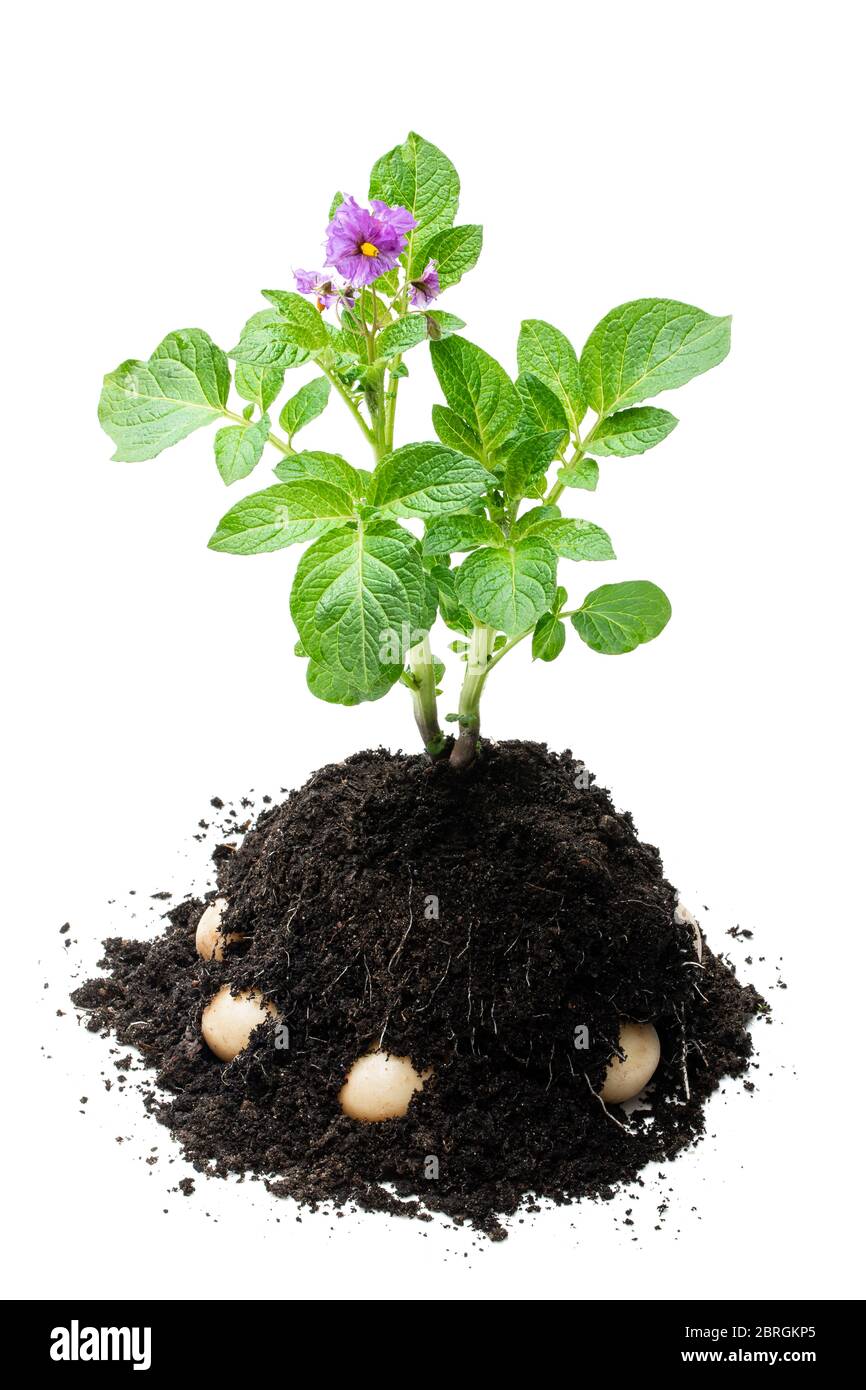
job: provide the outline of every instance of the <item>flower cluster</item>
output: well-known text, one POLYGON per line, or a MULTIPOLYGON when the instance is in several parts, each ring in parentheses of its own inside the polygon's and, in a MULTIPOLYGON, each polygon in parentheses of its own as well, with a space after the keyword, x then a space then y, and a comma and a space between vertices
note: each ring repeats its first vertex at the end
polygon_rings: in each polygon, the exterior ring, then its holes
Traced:
MULTIPOLYGON (((295 271, 296 287, 301 294, 314 294, 321 311, 336 303, 347 308, 353 308, 357 289, 362 289, 396 267, 407 245, 408 235, 418 224, 405 207, 389 205, 380 200, 372 200, 369 209, 360 206, 353 197, 347 197, 337 208, 327 228, 325 263, 341 277, 340 282, 326 272, 295 271)), ((409 297, 413 306, 424 309, 439 295, 440 285, 435 262, 430 260, 420 277, 410 282, 409 297)))

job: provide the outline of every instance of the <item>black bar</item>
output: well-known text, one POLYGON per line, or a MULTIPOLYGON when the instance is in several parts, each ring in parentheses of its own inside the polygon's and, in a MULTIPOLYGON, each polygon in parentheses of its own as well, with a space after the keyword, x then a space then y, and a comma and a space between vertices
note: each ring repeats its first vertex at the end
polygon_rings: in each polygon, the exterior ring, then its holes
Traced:
MULTIPOLYGON (((354 1314, 344 1309, 334 1316, 333 1342, 303 1335, 308 1323, 278 1301, 245 1301, 228 1291, 223 1301, 59 1301, 7 1303, 4 1309, 8 1342, 24 1365, 61 1378, 71 1375, 128 1374, 191 1370, 199 1379, 210 1369, 223 1379, 235 1369, 243 1373, 245 1384, 262 1356, 261 1375, 269 1357, 277 1354, 286 1372, 294 1379, 318 1352, 325 1357, 321 1369, 327 1376, 336 1368, 333 1356, 354 1314)), ((853 1364, 859 1340, 860 1301, 683 1301, 635 1302, 613 1299, 582 1302, 565 1298, 562 1302, 580 1302, 579 1314, 541 1328, 535 1319, 513 1324, 504 1341, 499 1337, 491 1350, 511 1356, 518 1348, 532 1356, 550 1356, 550 1332, 556 1330, 576 1372, 609 1359, 611 1372, 640 1376, 642 1370, 734 1364, 775 1369, 819 1367, 822 1373, 853 1364), (532 1349, 532 1341, 541 1334, 543 1340, 532 1349)), ((435 1334, 435 1314, 427 1314, 422 1324, 411 1320, 401 1373, 403 1380, 430 1373, 431 1349, 438 1348, 443 1370, 457 1375, 464 1357, 450 1335, 435 1334)), ((382 1373, 382 1328, 365 1310, 360 1335, 353 1340, 354 1363, 367 1338, 371 1357, 362 1374, 382 1373)), ((393 1290, 359 1290, 357 1302, 402 1302, 400 1282, 396 1277, 393 1290)), ((395 1369, 391 1326, 387 1326, 388 1364, 395 1369)), ((482 1324, 478 1329, 478 1348, 490 1349, 482 1324)))

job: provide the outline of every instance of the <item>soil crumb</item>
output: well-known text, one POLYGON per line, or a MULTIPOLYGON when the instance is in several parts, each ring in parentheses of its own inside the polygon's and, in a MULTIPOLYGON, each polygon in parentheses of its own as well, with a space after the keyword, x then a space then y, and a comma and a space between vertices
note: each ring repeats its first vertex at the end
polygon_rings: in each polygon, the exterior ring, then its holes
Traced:
POLYGON ((266 809, 232 852, 215 852, 219 896, 228 900, 221 930, 244 938, 227 945, 223 961, 201 961, 193 937, 206 900, 190 899, 169 911, 167 930, 155 940, 108 939, 100 966, 108 973, 77 988, 72 1001, 87 1013, 87 1026, 137 1049, 159 1083, 146 1102, 201 1173, 260 1176, 272 1192, 314 1207, 325 1201, 427 1218, 436 1211, 498 1239, 507 1234, 500 1218, 547 1198, 559 1203, 610 1197, 649 1163, 668 1161, 703 1133, 703 1105, 723 1078, 745 1072, 752 1050, 747 1023, 768 1006, 705 944, 699 963, 690 929, 674 922, 676 898, 655 848, 639 840, 630 814, 618 812, 583 764, 535 743, 486 743, 477 766, 462 775, 418 757, 371 750, 320 770, 299 790, 266 809), (403 1118, 365 1126, 342 1115, 337 1098, 348 1068, 359 1055, 378 1045, 433 1072, 403 1118), (226 982, 236 990, 257 988, 276 1004, 283 1022, 264 1024, 233 1063, 221 1064, 200 1038, 201 1007, 226 982), (651 1020, 661 1036, 663 1060, 639 1104, 604 1107, 598 1095, 623 1019, 651 1020))

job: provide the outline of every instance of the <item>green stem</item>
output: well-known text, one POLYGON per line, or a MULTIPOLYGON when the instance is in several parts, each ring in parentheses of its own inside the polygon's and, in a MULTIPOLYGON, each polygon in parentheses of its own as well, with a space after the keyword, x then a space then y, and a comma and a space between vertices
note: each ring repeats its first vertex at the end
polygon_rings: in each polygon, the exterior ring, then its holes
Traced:
POLYGON ((388 453, 387 432, 387 422, 385 410, 384 378, 377 389, 377 406, 376 410, 377 420, 377 462, 388 453))
MULTIPOLYGON (((502 660, 507 655, 519 644, 535 632, 535 624, 513 637, 488 659, 484 681, 492 671, 502 660)), ((571 610, 565 610, 558 613, 557 617, 564 621, 580 611, 579 607, 571 610)))
MULTIPOLYGON (((587 447, 593 439, 595 432, 604 417, 600 414, 584 439, 580 438, 579 431, 576 431, 574 438, 574 450, 571 458, 564 462, 569 466, 579 463, 584 456, 587 447)), ((545 505, 551 505, 556 503, 564 490, 566 485, 558 481, 552 485, 548 494, 543 500, 545 505)))
POLYGON ((385 399, 386 426, 385 435, 386 447, 389 453, 393 450, 397 399, 400 378, 394 375, 394 368, 400 365, 403 357, 399 356, 394 359, 389 375, 389 379, 385 399))
POLYGON ((361 414, 357 404, 338 377, 323 365, 319 360, 317 364, 322 372, 345 402, 368 443, 374 444, 374 435, 361 414))
POLYGON ((388 453, 384 371, 375 382, 370 385, 369 407, 373 426, 373 445, 377 463, 388 453))
POLYGON ((435 760, 442 756, 446 745, 446 739, 439 724, 437 707, 435 673, 428 634, 408 651, 408 663, 414 682, 412 693, 415 721, 430 759, 435 760))
POLYGON ((552 486, 550 491, 544 499, 544 505, 552 505, 556 503, 564 490, 565 485, 558 481, 552 486))
MULTIPOLYGON (((372 424, 371 441, 377 462, 388 452, 386 407, 384 377, 384 367, 373 381, 368 376, 367 395, 367 402, 372 424)), ((361 319, 367 345, 368 366, 373 367, 376 362, 377 354, 376 346, 378 327, 378 311, 376 293, 365 288, 361 290, 360 303, 361 319), (367 326, 369 304, 371 325, 367 326)))
POLYGON ((512 638, 495 653, 490 659, 487 670, 488 675, 503 658, 517 645, 534 632, 535 628, 533 624, 533 627, 529 628, 520 634, 512 638))
MULTIPOLYGON (((480 731, 480 701, 489 675, 504 657, 534 632, 535 625, 509 639, 496 653, 492 654, 492 644, 495 634, 494 629, 478 626, 473 630, 468 657, 468 668, 461 693, 459 711, 461 719, 460 734, 449 759, 453 767, 463 768, 469 766, 475 759, 480 731)), ((558 616, 564 620, 572 616, 578 609, 562 611, 558 616)))
MULTIPOLYGON (((535 632, 535 625, 510 639, 490 658, 487 668, 487 676, 501 660, 520 643, 535 632)), ((565 610, 558 613, 557 617, 564 621, 580 611, 579 607, 571 610, 565 610)))
MULTIPOLYGON (((394 375, 394 370, 402 363, 402 355, 397 355, 389 372, 389 382, 385 398, 386 418, 385 441, 388 452, 393 450, 394 444, 396 409, 400 377, 394 375)), ((392 302, 392 309, 396 310, 399 318, 408 313, 410 288, 410 267, 413 247, 411 236, 407 248, 403 284, 392 302)))
MULTIPOLYGON (((271 432, 269 432, 267 437, 268 441, 285 455, 290 456, 297 452, 287 443, 271 432)), ((222 413, 227 419, 244 426, 248 426, 251 422, 245 419, 244 417, 224 408, 222 413)))
POLYGON ((475 760, 478 751, 480 732, 480 702, 486 680, 493 663, 491 659, 492 645, 495 638, 495 630, 487 625, 475 624, 472 630, 467 658, 467 669, 461 690, 459 705, 459 732, 450 757, 450 765, 459 771, 468 768, 475 760))

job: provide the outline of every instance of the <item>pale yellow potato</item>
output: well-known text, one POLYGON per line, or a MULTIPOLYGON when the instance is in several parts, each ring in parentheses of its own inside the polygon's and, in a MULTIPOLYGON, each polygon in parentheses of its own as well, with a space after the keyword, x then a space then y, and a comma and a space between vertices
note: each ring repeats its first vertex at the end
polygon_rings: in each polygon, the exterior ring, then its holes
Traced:
POLYGON ((656 1071, 660 1058, 660 1040, 653 1024, 626 1021, 620 1027, 619 1048, 624 1057, 614 1056, 609 1064, 601 1094, 602 1100, 608 1103, 622 1103, 638 1095, 645 1087, 656 1071))
POLYGON ((365 1122, 377 1122, 405 1115, 413 1094, 423 1088, 424 1081, 431 1075, 430 1071, 419 1074, 408 1057, 398 1057, 382 1051, 374 1051, 358 1058, 348 1072, 346 1081, 339 1094, 340 1106, 349 1117, 365 1122))
POLYGON ((240 933, 232 933, 224 934, 219 930, 223 913, 228 905, 224 898, 218 898, 205 909, 199 921, 196 931, 195 943, 198 954, 205 960, 223 960, 227 943, 244 939, 240 933))
POLYGON ((697 920, 693 914, 679 898, 674 913, 674 920, 677 924, 690 926, 695 943, 696 952, 698 961, 702 959, 702 948, 703 944, 701 931, 697 920))
POLYGON ((279 1018, 279 1012, 271 1001, 266 1001, 260 991, 252 990, 240 995, 231 995, 230 985, 224 985, 214 996, 203 1010, 201 1024, 202 1035, 208 1046, 221 1061, 231 1061, 246 1047, 254 1030, 269 1017, 279 1018))

